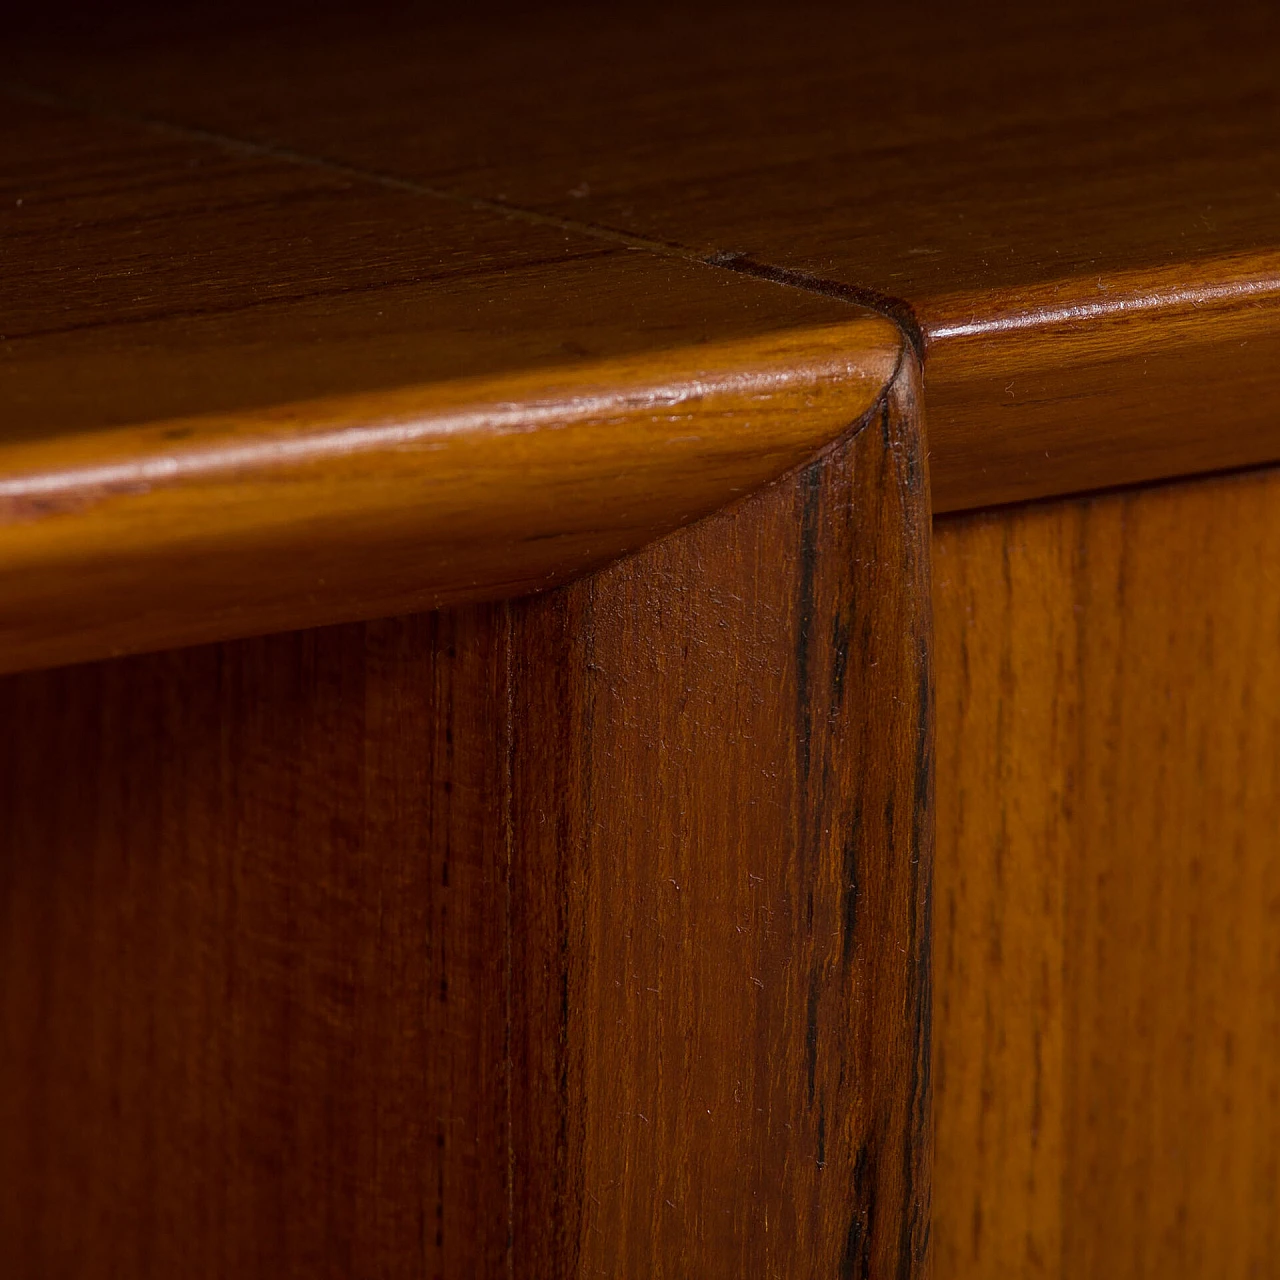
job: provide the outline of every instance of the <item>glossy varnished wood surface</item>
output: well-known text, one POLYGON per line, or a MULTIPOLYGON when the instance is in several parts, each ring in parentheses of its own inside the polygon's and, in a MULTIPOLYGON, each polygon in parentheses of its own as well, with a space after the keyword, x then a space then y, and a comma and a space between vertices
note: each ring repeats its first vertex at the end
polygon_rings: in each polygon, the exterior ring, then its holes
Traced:
POLYGON ((937 523, 934 542, 939 697, 935 1235, 938 1273, 949 1277, 1242 1277, 1273 1274, 1280 1242, 1279 1113, 1277 1102, 1280 876, 1275 857, 1280 818, 1280 582, 1280 475, 1270 472, 937 523))
POLYGON ((889 320, 832 301, 575 234, 214 145, 25 101, 12 103, 3 123, 11 248, 0 375, 0 668, 9 670, 515 594, 567 580, 748 492, 811 456, 859 419, 889 380, 903 344, 889 320))
POLYGON ((140 127, 190 126, 276 149, 320 173, 333 164, 418 185, 426 198, 462 206, 478 198, 532 219, 563 218, 606 245, 637 237, 656 251, 710 260, 729 270, 758 271, 881 307, 924 344, 936 507, 948 510, 1267 461, 1280 455, 1274 371, 1280 358, 1276 64, 1280 30, 1269 7, 1234 3, 1208 11, 1076 3, 1060 8, 916 6, 907 33, 899 13, 827 5, 669 6, 607 19, 567 6, 526 7, 482 28, 469 20, 388 10, 376 20, 322 11, 302 20, 265 11, 191 28, 172 18, 111 19, 107 33, 18 41, 5 60, 11 78, 89 113, 126 113, 140 127))
POLYGON ((859 318, 834 302, 749 282, 551 225, 423 197, 411 184, 389 184, 173 131, 159 131, 38 100, 6 96, 0 138, 5 164, 4 232, 8 249, 3 336, 1 445, 33 443, 203 415, 243 413, 333 397, 370 397, 404 389, 460 381, 544 376, 548 383, 604 360, 668 360, 673 352, 714 342, 744 342, 859 318))
POLYGON ((527 600, 5 677, 0 702, 0 1236, 13 1275, 146 1276, 677 1276, 926 1275, 930 1168, 929 955, 933 799, 927 479, 910 362, 867 426, 776 483, 580 582, 527 600))
POLYGON ((0 564, 0 669, 24 669, 211 639, 521 594, 571 579, 731 501, 805 460, 865 415, 901 354, 897 332, 874 316, 823 328, 500 379, 475 379, 138 426, 0 448, 3 560, 0 564))

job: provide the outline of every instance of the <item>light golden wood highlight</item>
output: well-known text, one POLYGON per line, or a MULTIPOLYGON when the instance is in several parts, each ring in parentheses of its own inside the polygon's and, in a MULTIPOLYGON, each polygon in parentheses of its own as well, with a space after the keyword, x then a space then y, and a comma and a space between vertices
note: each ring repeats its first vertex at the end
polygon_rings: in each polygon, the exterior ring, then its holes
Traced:
POLYGON ((1274 1066, 1280 1054, 1280 866, 1275 858, 1280 820, 1280 578, 1280 474, 1265 473, 937 523, 935 586, 939 699, 935 1230, 938 1274, 956 1280, 1005 1275, 1203 1280, 1271 1274, 1280 1248, 1280 1111, 1274 1066))
POLYGON ((590 570, 736 498, 806 460, 860 419, 878 398, 900 355, 894 326, 870 315, 824 329, 509 378, 443 384, 233 415, 154 424, 0 448, 0 669, 53 665, 104 655, 330 621, 373 617, 537 590, 590 570))
POLYGON ((1280 425, 1280 253, 1272 251, 1052 282, 985 296, 981 304, 959 295, 938 302, 939 318, 929 331, 927 381, 937 512, 1037 498, 1047 494, 1120 486, 1173 474, 1224 470, 1275 459, 1280 425))

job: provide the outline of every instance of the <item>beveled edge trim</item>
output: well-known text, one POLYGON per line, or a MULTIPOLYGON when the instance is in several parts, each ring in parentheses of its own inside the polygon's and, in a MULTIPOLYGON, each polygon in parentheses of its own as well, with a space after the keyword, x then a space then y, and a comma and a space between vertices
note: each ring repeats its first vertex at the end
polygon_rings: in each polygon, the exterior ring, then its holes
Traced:
POLYGON ((846 322, 555 370, 450 382, 0 446, 0 670, 8 671, 524 594, 592 570, 765 484, 809 458, 864 417, 894 376, 904 345, 890 320, 861 311, 846 322))

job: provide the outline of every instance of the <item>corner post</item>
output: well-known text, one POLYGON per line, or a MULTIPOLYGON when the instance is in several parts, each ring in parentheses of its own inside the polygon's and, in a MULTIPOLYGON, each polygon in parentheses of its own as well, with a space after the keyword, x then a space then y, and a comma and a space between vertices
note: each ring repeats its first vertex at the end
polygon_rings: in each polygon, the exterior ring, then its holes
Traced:
POLYGON ((510 971, 513 1258, 516 1276, 921 1277, 927 1273, 931 1145, 929 1055, 933 773, 929 555, 930 509, 915 360, 907 357, 883 399, 859 425, 805 468, 577 584, 510 606, 510 971))

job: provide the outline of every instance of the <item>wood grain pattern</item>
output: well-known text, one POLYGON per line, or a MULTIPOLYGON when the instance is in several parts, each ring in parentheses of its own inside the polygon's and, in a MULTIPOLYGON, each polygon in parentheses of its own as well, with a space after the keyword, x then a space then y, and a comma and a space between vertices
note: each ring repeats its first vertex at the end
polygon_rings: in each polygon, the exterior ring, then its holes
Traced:
POLYGON ((1272 1274, 1278 1249, 1280 1111, 1277 1100, 1280 879, 1274 856, 1280 821, 1280 673, 1274 660, 1280 627, 1280 588, 1271 569, 1280 555, 1279 474, 1264 473, 943 522, 935 530, 935 602, 939 656, 937 1116, 935 1227, 939 1274, 957 1278, 1012 1274, 1060 1277, 1240 1277, 1272 1274))
POLYGON ((516 1193, 515 1247, 535 1275, 918 1276, 926 1267, 930 1146, 928 947, 932 788, 926 481, 915 420, 915 379, 911 369, 864 431, 791 479, 589 580, 515 608, 514 827, 528 834, 515 875, 514 972, 528 984, 515 1050, 517 1147, 531 1153, 516 1193), (522 1181, 548 1168, 556 1174, 526 1195, 522 1181))
POLYGON ((1221 471, 1275 460, 1279 455, 1280 394, 1275 375, 1280 359, 1280 253, 1256 252, 1234 258, 1109 273, 1105 278, 1064 281, 987 299, 988 313, 980 323, 958 322, 932 336, 926 382, 936 475, 935 510, 942 512, 1033 499, 1052 494, 1120 486, 1181 474, 1221 471))
POLYGON ((501 656, 489 615, 457 613, 305 633, 0 680, 0 788, 0 1232, 9 1276, 206 1277, 505 1274, 506 1179, 503 853, 501 656))
POLYGON ((543 588, 604 563, 796 466, 860 419, 891 376, 902 342, 891 322, 843 304, 468 209, 201 143, 20 103, 3 124, 18 200, 5 211, 21 253, 6 301, 0 471, 0 671, 300 626, 372 617, 543 588))
POLYGON ((748 492, 810 457, 864 414, 891 374, 900 350, 896 329, 876 316, 819 329, 502 379, 466 380, 239 414, 164 422, 0 449, 0 669, 22 669, 196 641, 501 597, 541 589, 588 571, 748 492))
POLYGON ((910 362, 866 424, 801 471, 579 583, 527 600, 11 677, 0 682, 0 788, 0 1230, 14 1274, 77 1276, 570 1276, 642 1274, 720 1277, 926 1275, 930 1167, 929 987, 932 737, 927 475, 917 412, 918 371, 910 362))
POLYGON ((847 306, 794 291, 760 286, 688 262, 663 258, 550 225, 425 198, 411 185, 380 182, 334 168, 317 168, 189 134, 154 130, 6 95, 0 133, 6 180, 0 214, 8 247, 0 385, 6 402, 0 437, 4 447, 205 415, 227 415, 334 397, 368 396, 448 382, 576 373, 596 361, 666 359, 675 350, 716 342, 745 342, 856 319, 847 306))
POLYGON ((585 21, 573 6, 524 6, 490 25, 394 6, 376 18, 331 11, 299 23, 271 10, 198 26, 199 40, 177 19, 110 20, 111 30, 20 41, 4 57, 11 74, 79 105, 211 130, 284 151, 318 171, 335 163, 413 183, 440 204, 482 199, 524 217, 564 219, 605 245, 636 236, 655 251, 695 257, 863 301, 899 319, 925 346, 935 505, 946 510, 1275 460, 1280 454, 1276 393, 1280 160, 1273 144, 1280 118, 1275 72, 1280 26, 1273 8, 1246 2, 1201 9, 1075 3, 1065 7, 916 5, 907 35, 899 10, 831 5, 660 5, 585 21))

